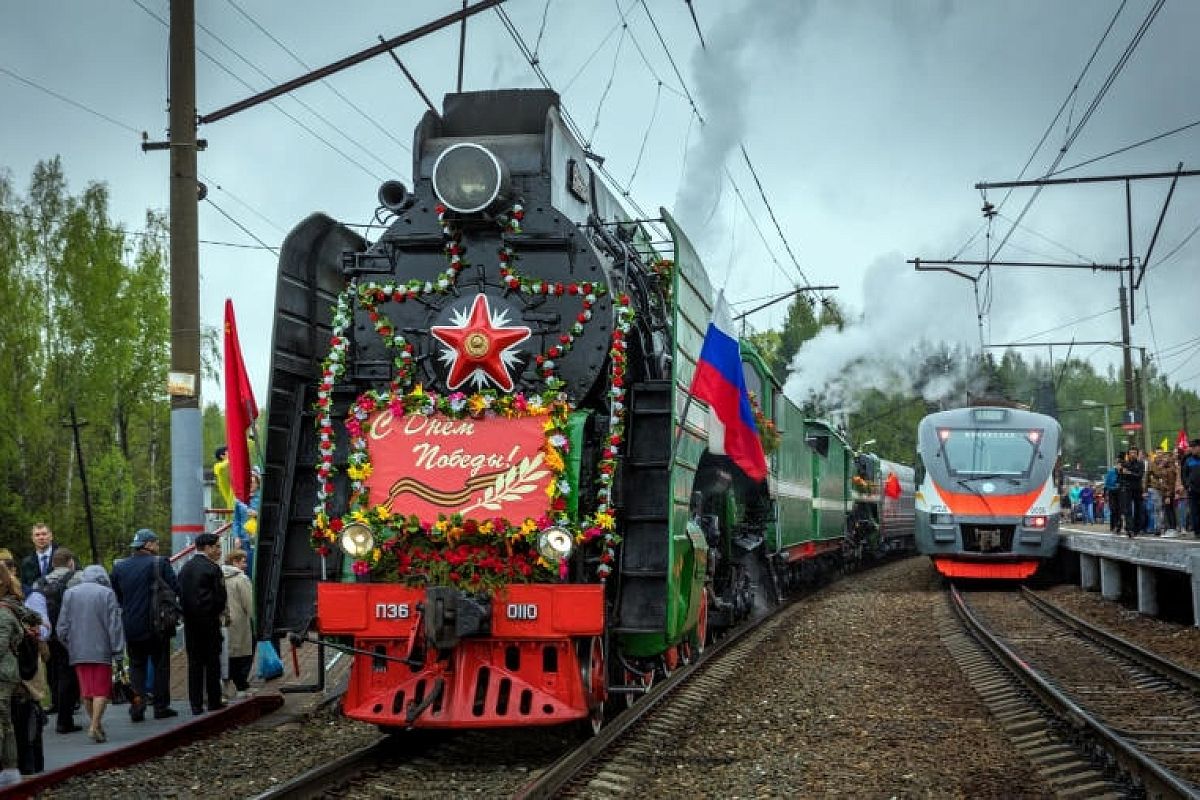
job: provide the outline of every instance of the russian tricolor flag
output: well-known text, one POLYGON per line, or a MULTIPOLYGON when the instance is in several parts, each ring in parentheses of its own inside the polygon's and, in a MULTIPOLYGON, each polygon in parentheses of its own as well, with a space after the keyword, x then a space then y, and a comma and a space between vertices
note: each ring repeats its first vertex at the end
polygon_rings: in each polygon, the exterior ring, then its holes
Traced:
POLYGON ((722 291, 718 296, 706 334, 691 388, 692 396, 708 404, 710 409, 709 430, 709 450, 716 454, 726 454, 751 478, 757 481, 766 480, 767 466, 745 384, 739 346, 730 310, 722 291))

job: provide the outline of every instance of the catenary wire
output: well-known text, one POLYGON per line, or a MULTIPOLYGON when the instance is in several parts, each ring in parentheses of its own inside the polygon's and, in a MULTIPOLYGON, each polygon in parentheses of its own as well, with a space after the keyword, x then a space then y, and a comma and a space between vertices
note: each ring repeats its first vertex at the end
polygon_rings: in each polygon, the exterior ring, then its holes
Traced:
POLYGON ((1119 311, 1119 306, 1115 306, 1110 308, 1085 316, 1070 320, 1054 327, 1037 332, 1015 340, 1015 343, 1023 343, 1040 336, 1060 330, 1110 314, 1119 311))
MULTIPOLYGON (((595 171, 611 186, 621 193, 641 219, 647 220, 646 224, 659 239, 669 239, 667 231, 651 218, 650 214, 629 194, 625 188, 600 161, 593 160, 595 171)), ((553 86, 538 62, 532 58, 532 54, 523 38, 501 4, 493 8, 544 88, 553 90, 553 86)), ((560 109, 563 121, 572 135, 580 142, 584 141, 581 130, 564 105, 560 109)))
POLYGON ((622 23, 619 37, 615 48, 609 76, 598 101, 591 130, 588 138, 584 144, 590 151, 599 127, 604 104, 612 88, 620 61, 621 50, 628 34, 628 26, 622 23))
POLYGON ((1200 126, 1200 119, 1187 124, 1159 134, 1095 157, 1049 173, 1045 177, 1049 178, 1062 174, 1116 155, 1124 153, 1141 146, 1155 142, 1175 134, 1200 126))
POLYGON ((663 84, 659 81, 656 87, 655 96, 645 132, 642 137, 634 165, 626 185, 632 190, 633 183, 640 168, 649 138, 656 122, 662 93, 663 84))
MULTIPOLYGON (((1125 67, 1164 5, 1165 0, 1156 0, 1134 34, 1131 40, 1108 74, 1079 121, 1067 137, 1052 163, 1046 172, 1051 172, 1056 169, 1091 118, 1120 73, 1125 67)), ((1039 197, 1043 186, 1037 186, 1017 217, 1015 222, 998 245, 995 254, 999 254, 1016 228, 1039 197)))
MULTIPOLYGON (((1125 7, 1128 0, 1121 1, 1082 69, 1048 125, 1018 174, 1017 181, 1022 179, 1068 107, 1083 81, 1125 7)), ((950 260, 955 260, 962 255, 986 228, 986 221, 974 232, 950 260)), ((1003 209, 1015 189, 1010 187, 996 207, 997 211, 1003 209)))
MULTIPOLYGON (((411 153, 411 146, 401 139, 369 113, 354 102, 337 88, 332 82, 323 79, 321 83, 384 135, 407 152, 411 153)), ((313 69, 291 49, 244 9, 236 0, 226 0, 230 5, 253 26, 291 57, 298 65, 307 70, 313 69)))
POLYGON ((278 248, 270 246, 247 227, 217 204, 210 198, 205 198, 205 201, 220 213, 224 217, 233 224, 253 239, 264 248, 279 256, 278 248))
MULTIPOLYGON (((383 178, 341 149, 300 120, 274 101, 269 101, 271 106, 303 130, 308 133, 334 152, 377 181, 383 182, 383 178)), ((234 80, 252 92, 258 91, 254 87, 205 50, 197 47, 196 52, 205 58, 234 80)), ((130 0, 137 6, 169 30, 169 22, 138 0, 130 0)))
POLYGON ((76 108, 86 112, 136 135, 143 133, 136 128, 88 106, 67 96, 46 87, 4 66, 0 66, 0 73, 4 73, 14 79, 76 108))

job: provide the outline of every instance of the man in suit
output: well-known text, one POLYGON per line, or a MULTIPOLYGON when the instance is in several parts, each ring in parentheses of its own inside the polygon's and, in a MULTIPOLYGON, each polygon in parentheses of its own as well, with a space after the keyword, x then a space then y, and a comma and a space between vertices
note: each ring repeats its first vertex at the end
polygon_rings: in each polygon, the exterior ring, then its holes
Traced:
POLYGON ((21 566, 21 581, 26 595, 33 584, 50 573, 53 569, 52 561, 54 552, 59 548, 54 542, 54 535, 50 528, 44 522, 37 522, 31 528, 31 538, 35 551, 23 560, 21 566))
POLYGON ((212 533, 202 533, 195 540, 196 554, 185 563, 179 574, 180 596, 182 606, 188 666, 188 691, 193 714, 204 714, 204 699, 207 694, 208 710, 214 711, 224 707, 221 692, 220 669, 220 657, 222 646, 221 618, 227 606, 227 594, 220 562, 222 545, 219 537, 212 533))

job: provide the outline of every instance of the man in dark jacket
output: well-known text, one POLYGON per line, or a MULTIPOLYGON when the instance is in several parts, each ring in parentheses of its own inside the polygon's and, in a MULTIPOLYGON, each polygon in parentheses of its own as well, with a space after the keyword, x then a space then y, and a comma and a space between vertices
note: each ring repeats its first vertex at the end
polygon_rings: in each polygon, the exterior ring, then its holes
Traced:
POLYGON ((1190 440, 1190 453, 1184 457, 1181 467, 1181 482, 1189 500, 1189 518, 1190 530, 1193 536, 1200 536, 1200 438, 1190 440))
POLYGON ((122 608, 122 616, 130 662, 131 681, 137 693, 130 705, 130 717, 136 723, 144 719, 146 701, 140 691, 146 686, 146 660, 152 662, 154 673, 153 703, 155 719, 177 716, 177 712, 170 707, 170 637, 158 637, 151 625, 156 572, 162 575, 167 584, 178 594, 179 582, 167 559, 159 557, 158 536, 148 528, 137 531, 131 543, 132 555, 115 563, 111 576, 112 587, 122 608))
POLYGON ((30 589, 37 580, 49 574, 53 569, 52 557, 59 546, 54 543, 54 535, 50 528, 45 523, 39 522, 33 525, 31 531, 31 540, 34 546, 34 552, 23 559, 21 566, 21 580, 23 591, 28 594, 30 589))
POLYGON ((228 604, 223 572, 220 566, 221 544, 217 534, 206 533, 198 536, 195 541, 196 554, 185 564, 180 573, 181 596, 183 613, 185 642, 188 659, 188 689, 192 712, 197 715, 204 712, 204 697, 207 693, 208 710, 213 711, 224 707, 221 691, 220 658, 222 643, 221 618, 228 604))
POLYGON ((1144 532, 1146 520, 1143 496, 1145 468, 1139 448, 1133 447, 1128 450, 1126 459, 1120 467, 1119 476, 1124 502, 1126 533, 1129 537, 1144 532))

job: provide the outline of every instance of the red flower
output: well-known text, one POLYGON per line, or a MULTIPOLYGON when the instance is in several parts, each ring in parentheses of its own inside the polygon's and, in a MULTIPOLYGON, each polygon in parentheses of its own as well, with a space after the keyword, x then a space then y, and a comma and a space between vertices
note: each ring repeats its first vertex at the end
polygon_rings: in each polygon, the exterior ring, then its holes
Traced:
POLYGON ((341 518, 336 518, 330 521, 330 529, 336 532, 340 532, 343 528, 343 522, 341 518))

